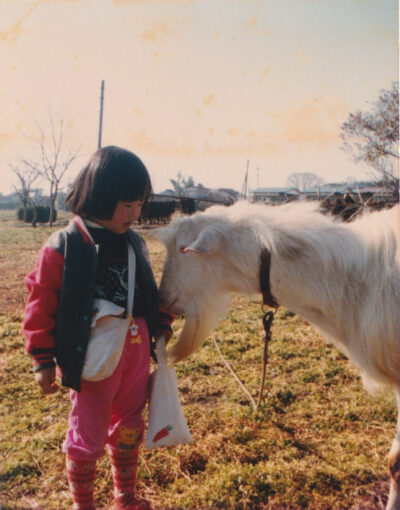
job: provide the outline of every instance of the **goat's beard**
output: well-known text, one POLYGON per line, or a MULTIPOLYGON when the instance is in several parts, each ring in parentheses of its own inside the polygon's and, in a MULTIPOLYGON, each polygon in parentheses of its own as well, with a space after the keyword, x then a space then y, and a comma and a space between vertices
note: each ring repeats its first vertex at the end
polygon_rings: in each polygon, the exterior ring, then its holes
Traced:
POLYGON ((216 300, 208 304, 202 303, 201 307, 198 302, 196 306, 190 307, 185 313, 185 320, 183 328, 178 340, 174 346, 169 351, 169 357, 174 362, 180 361, 188 357, 199 348, 206 338, 209 333, 213 330, 219 320, 226 312, 228 308, 230 300, 230 296, 217 296, 216 300))

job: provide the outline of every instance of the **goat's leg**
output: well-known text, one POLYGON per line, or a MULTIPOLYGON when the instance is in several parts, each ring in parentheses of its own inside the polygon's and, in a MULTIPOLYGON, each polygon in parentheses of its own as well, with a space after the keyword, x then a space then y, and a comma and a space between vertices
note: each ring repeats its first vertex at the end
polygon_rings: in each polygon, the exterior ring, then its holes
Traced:
POLYGON ((398 415, 396 435, 391 448, 389 456, 390 474, 391 479, 390 484, 390 489, 388 502, 385 510, 400 510, 400 388, 396 392, 398 411, 398 415))

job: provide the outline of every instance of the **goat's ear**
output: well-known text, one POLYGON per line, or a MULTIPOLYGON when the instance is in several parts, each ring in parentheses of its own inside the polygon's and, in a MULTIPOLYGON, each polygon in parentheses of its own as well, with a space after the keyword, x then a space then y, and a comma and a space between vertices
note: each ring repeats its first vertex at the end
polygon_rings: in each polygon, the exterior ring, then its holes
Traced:
POLYGON ((211 229, 207 229, 200 233, 200 234, 196 240, 186 247, 181 250, 185 253, 192 252, 202 254, 211 254, 217 252, 220 246, 220 238, 218 233, 211 229))

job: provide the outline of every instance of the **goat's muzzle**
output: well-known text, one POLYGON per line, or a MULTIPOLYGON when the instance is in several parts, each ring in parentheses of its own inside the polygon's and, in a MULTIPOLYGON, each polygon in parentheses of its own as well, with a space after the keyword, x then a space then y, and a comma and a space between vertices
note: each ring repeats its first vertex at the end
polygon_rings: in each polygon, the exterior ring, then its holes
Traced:
POLYGON ((160 305, 165 311, 174 315, 183 315, 184 313, 184 309, 177 303, 179 299, 179 296, 174 299, 168 299, 161 291, 160 293, 160 305))

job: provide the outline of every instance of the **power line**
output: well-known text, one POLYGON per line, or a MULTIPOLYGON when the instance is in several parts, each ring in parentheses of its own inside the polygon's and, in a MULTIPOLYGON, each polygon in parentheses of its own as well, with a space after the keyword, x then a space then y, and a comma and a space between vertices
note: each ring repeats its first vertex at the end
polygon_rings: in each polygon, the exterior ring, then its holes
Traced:
POLYGON ((102 145, 102 136, 103 116, 104 95, 104 80, 102 80, 101 85, 100 106, 99 124, 98 141, 98 149, 100 149, 102 145))

